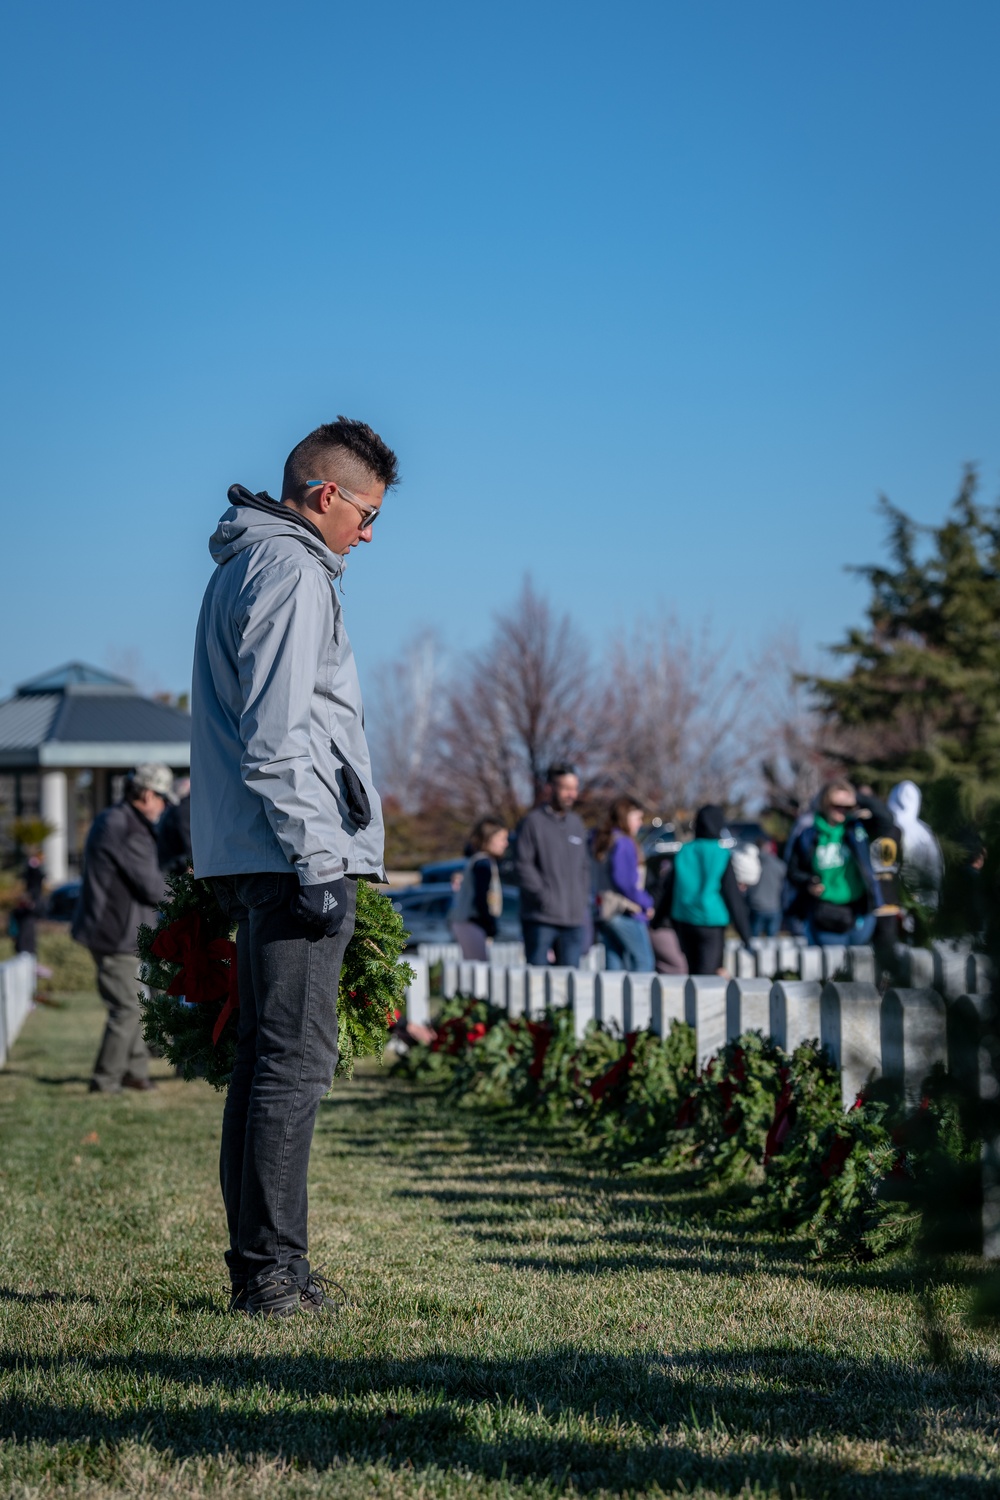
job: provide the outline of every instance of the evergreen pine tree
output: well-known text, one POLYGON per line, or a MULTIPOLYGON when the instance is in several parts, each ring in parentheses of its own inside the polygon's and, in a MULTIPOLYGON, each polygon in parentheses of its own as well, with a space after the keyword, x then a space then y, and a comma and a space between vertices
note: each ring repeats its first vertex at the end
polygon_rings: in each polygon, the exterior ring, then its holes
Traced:
POLYGON ((856 568, 871 586, 867 626, 851 630, 833 652, 850 664, 845 676, 809 678, 809 683, 839 740, 838 754, 860 780, 872 780, 884 789, 906 776, 923 785, 949 783, 970 815, 1000 795, 1000 506, 976 503, 977 475, 969 467, 947 519, 939 526, 921 526, 883 497, 881 504, 889 525, 889 563, 856 568))

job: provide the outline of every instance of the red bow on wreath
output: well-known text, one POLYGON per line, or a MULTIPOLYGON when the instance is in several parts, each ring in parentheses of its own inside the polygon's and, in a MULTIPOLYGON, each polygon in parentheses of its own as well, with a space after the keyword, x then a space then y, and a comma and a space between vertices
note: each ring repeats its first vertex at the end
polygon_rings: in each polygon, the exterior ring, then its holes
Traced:
POLYGON ((598 1102, 609 1089, 617 1087, 625 1080, 635 1061, 634 1051, 639 1032, 633 1031, 626 1034, 624 1054, 601 1075, 591 1083, 590 1092, 593 1101, 598 1102))
POLYGON ((543 1075, 545 1059, 549 1045, 553 1036, 553 1027, 546 1023, 537 1023, 529 1021, 526 1026, 533 1043, 533 1059, 528 1071, 528 1076, 534 1080, 540 1082, 543 1075))
POLYGON ((167 994, 184 997, 193 1003, 200 1004, 225 1000, 212 1032, 213 1045, 217 1044, 227 1022, 239 1005, 236 944, 227 938, 216 938, 204 944, 201 939, 201 915, 196 911, 188 911, 156 935, 150 947, 151 954, 163 961, 181 966, 168 987, 167 994))
POLYGON ((780 1152, 797 1116, 797 1107, 788 1067, 782 1067, 778 1073, 782 1088, 775 1105, 775 1111, 766 1139, 763 1158, 765 1165, 769 1160, 780 1152))

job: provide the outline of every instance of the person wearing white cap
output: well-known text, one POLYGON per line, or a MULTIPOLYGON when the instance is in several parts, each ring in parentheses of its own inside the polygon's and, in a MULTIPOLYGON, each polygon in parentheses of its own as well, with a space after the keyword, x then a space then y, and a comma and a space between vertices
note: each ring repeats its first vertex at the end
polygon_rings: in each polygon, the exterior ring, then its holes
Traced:
POLYGON ((149 1077, 149 1054, 142 1035, 136 944, 139 925, 153 922, 155 909, 167 891, 157 858, 156 826, 168 803, 174 802, 173 773, 165 764, 143 763, 127 778, 122 801, 100 813, 91 827, 85 846, 81 892, 72 930, 74 938, 89 949, 96 963, 98 990, 108 1009, 108 1019, 89 1087, 94 1093, 118 1093, 124 1088, 146 1091, 155 1087, 149 1077))

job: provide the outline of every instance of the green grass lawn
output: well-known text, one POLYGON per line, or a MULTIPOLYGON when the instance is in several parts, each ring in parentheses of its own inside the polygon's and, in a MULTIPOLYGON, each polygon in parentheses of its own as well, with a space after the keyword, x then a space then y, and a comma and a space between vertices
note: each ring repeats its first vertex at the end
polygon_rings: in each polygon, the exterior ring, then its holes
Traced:
POLYGON ((963 1321, 974 1268, 960 1265, 932 1297, 952 1355, 936 1366, 908 1267, 809 1269, 799 1244, 774 1244, 708 1221, 706 1200, 681 1176, 608 1177, 568 1151, 461 1112, 373 1068, 337 1088, 321 1110, 312 1165, 312 1257, 350 1290, 350 1308, 335 1317, 264 1321, 228 1317, 216 1153, 222 1099, 206 1086, 165 1079, 154 1096, 88 1097, 85 1086, 104 1015, 95 996, 81 993, 31 1015, 0 1086, 0 1495, 147 1495, 530 1496, 609 1493, 885 1497, 1000 1495, 998 1345, 963 1321))

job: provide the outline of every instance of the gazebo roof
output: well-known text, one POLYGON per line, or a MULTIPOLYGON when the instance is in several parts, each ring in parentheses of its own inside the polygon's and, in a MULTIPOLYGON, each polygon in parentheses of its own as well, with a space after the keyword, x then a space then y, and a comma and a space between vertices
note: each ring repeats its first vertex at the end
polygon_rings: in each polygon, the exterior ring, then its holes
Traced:
POLYGON ((137 693, 134 684, 121 677, 79 662, 71 662, 19 685, 16 690, 18 696, 72 692, 83 688, 105 692, 123 692, 133 696, 137 693))
POLYGON ((125 679, 75 661, 19 685, 14 696, 0 704, 0 768, 25 770, 40 768, 92 768, 127 769, 143 761, 161 761, 175 768, 187 767, 190 759, 190 716, 184 711, 143 696, 125 679))

